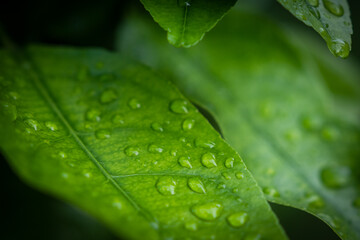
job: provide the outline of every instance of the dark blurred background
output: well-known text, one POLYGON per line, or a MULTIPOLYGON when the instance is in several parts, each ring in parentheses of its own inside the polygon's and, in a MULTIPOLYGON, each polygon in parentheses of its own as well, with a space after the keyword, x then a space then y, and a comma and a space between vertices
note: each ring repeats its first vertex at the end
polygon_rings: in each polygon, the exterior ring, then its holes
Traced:
MULTIPOLYGON (((102 47, 110 50, 114 49, 115 33, 116 29, 130 5, 140 8, 143 13, 147 14, 137 1, 107 0, 98 1, 92 0, 78 0, 74 1, 62 0, 31 0, 25 1, 9 0, 1 0, 0 5, 0 25, 14 42, 21 46, 30 43, 42 43, 81 46, 102 47)), ((2 193, 0 199, 1 212, 0 238, 8 240, 19 239, 52 239, 56 240, 99 239, 107 240, 118 239, 101 224, 90 216, 76 208, 35 190, 22 183, 12 171, 3 156, 0 155, 0 181, 2 193)), ((307 213, 294 209, 273 204, 273 208, 290 238, 296 240, 310 239, 323 240, 335 240, 340 239, 324 223, 307 213)), ((263 0, 256 0, 256 4, 261 4, 264 11, 278 20, 304 29, 319 38, 316 33, 298 21, 275 1, 263 0)), ((354 31, 353 40, 353 49, 350 58, 360 60, 360 13, 360 1, 349 0, 354 31)))

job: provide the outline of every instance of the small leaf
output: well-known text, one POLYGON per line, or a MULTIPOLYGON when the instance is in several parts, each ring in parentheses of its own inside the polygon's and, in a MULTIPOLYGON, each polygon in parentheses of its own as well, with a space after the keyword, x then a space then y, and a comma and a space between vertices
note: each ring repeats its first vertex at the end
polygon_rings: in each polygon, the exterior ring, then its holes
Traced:
MULTIPOLYGON (((329 58, 328 52, 321 52, 317 41, 311 38, 289 39, 279 27, 260 15, 243 14, 236 12, 225 17, 216 30, 212 31, 202 44, 192 49, 175 49, 167 46, 156 35, 156 29, 138 18, 128 21, 127 26, 122 27, 122 41, 118 48, 122 52, 143 60, 148 64, 169 74, 183 91, 194 101, 206 107, 214 116, 219 124, 225 138, 242 154, 247 165, 270 201, 304 210, 315 215, 327 223, 343 239, 360 239, 360 184, 359 180, 360 136, 359 110, 360 100, 359 72, 352 65, 335 58, 329 58), (129 33, 129 29, 138 29, 129 33)), ((232 158, 225 160, 225 165, 231 167, 232 158)), ((240 225, 243 214, 231 219, 235 221, 239 216, 240 225)))
POLYGON ((349 6, 346 0, 277 0, 280 3, 296 17, 307 25, 310 26, 321 35, 326 42, 330 51, 336 56, 343 58, 348 57, 351 49, 351 36, 353 32, 351 23, 349 6))
POLYGON ((34 186, 77 205, 97 217, 120 236, 135 239, 175 239, 194 238, 238 239, 260 234, 265 239, 287 239, 256 183, 235 151, 228 146, 195 107, 176 90, 174 86, 140 65, 127 63, 120 56, 100 50, 78 50, 67 48, 33 47, 25 52, 29 59, 19 61, 7 50, 0 50, 0 100, 2 104, 0 111, 0 146, 12 166, 24 180, 34 186), (216 167, 209 168, 201 164, 201 156, 212 154, 216 167), (247 213, 246 221, 228 217, 235 212, 247 213), (233 168, 227 168, 223 162, 230 157, 234 159, 233 168), (183 122, 192 119, 192 127, 183 131, 183 122), (233 177, 229 180, 222 178, 224 172, 233 177), (241 172, 245 178, 236 179, 237 172, 241 172), (196 138, 201 140, 204 145, 196 146, 196 138), (189 161, 185 165, 180 159, 189 161))
POLYGON ((212 29, 216 24, 236 2, 236 0, 141 0, 146 9, 148 10, 154 19, 162 28, 168 32, 168 41, 176 47, 190 47, 198 43, 203 38, 204 34, 212 29))

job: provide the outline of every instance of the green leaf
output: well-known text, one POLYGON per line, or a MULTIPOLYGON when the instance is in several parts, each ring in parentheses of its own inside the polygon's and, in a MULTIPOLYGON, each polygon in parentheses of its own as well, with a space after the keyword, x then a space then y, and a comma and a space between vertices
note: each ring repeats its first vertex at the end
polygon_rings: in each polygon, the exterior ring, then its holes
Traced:
POLYGON ((353 32, 351 23, 349 6, 346 0, 278 0, 278 2, 284 6, 288 10, 298 19, 318 32, 326 42, 330 51, 336 56, 343 58, 348 57, 351 49, 351 36, 353 32))
POLYGON ((266 239, 287 239, 260 190, 236 152, 227 145, 194 106, 187 101, 171 84, 142 66, 125 62, 122 57, 101 50, 41 47, 33 47, 26 50, 27 60, 17 61, 8 50, 0 51, 1 116, 0 145, 12 166, 21 177, 33 186, 55 195, 80 207, 98 218, 119 235, 134 239, 183 239, 187 238, 206 239, 237 239, 242 238, 257 239, 258 235, 266 239))
POLYGON ((359 116, 360 88, 358 80, 359 73, 355 67, 340 59, 330 58, 328 51, 321 52, 321 46, 313 39, 294 37, 289 32, 285 33, 268 19, 258 15, 248 15, 237 12, 227 16, 221 23, 216 30, 211 32, 202 44, 189 50, 168 47, 156 37, 156 29, 136 18, 131 20, 121 28, 118 49, 123 53, 135 57, 148 64, 167 73, 187 95, 195 102, 206 107, 214 116, 219 124, 225 139, 241 153, 248 167, 270 201, 304 210, 315 215, 327 223, 343 239, 360 239, 360 186, 359 182, 360 135, 359 116))
POLYGON ((236 2, 236 0, 141 0, 142 3, 150 13, 154 19, 162 28, 168 32, 168 41, 176 47, 190 47, 198 43, 203 38, 204 34, 212 29, 216 24, 236 2))

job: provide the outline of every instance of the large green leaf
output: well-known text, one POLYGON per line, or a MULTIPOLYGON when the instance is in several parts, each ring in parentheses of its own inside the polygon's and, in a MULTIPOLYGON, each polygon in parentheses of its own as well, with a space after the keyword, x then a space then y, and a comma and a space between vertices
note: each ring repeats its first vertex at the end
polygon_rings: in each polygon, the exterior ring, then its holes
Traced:
POLYGON ((236 0, 141 0, 146 9, 148 10, 156 22, 164 29, 168 32, 168 41, 176 47, 190 47, 198 43, 203 37, 205 33, 212 29, 223 16, 236 2, 236 0))
POLYGON ((334 58, 313 39, 295 37, 289 40, 290 32, 285 33, 268 19, 257 15, 246 15, 237 12, 225 18, 216 30, 211 32, 205 41, 191 50, 168 48, 150 25, 135 18, 123 26, 120 31, 119 50, 169 74, 182 90, 195 101, 207 107, 217 120, 225 138, 244 156, 244 160, 270 201, 305 210, 322 219, 344 239, 360 239, 360 184, 359 147, 360 139, 359 114, 360 90, 357 71, 341 59, 334 58))
POLYGON ((79 50, 67 48, 33 47, 26 51, 28 60, 20 61, 7 50, 0 51, 1 116, 0 146, 15 170, 27 181, 34 186, 76 204, 100 219, 121 236, 126 236, 132 239, 236 239, 258 239, 259 235, 266 239, 287 239, 258 186, 235 151, 230 148, 195 108, 168 82, 163 80, 146 68, 135 64, 126 64, 120 56, 100 50, 79 50))
POLYGON ((351 23, 349 6, 346 0, 278 0, 282 5, 301 21, 310 26, 321 35, 323 39, 327 42, 328 47, 333 54, 340 57, 345 58, 348 56, 351 49, 351 36, 353 32, 351 23))

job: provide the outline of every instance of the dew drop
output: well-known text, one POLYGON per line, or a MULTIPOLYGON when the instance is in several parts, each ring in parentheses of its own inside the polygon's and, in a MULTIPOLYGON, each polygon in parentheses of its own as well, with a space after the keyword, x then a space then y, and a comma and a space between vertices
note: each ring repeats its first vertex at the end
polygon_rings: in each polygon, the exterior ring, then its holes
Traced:
POLYGON ((137 109, 141 108, 141 105, 139 101, 135 98, 131 98, 128 102, 128 106, 132 109, 134 110, 137 109))
POLYGON ((261 239, 261 235, 259 234, 251 234, 247 235, 244 239, 245 240, 260 240, 261 239))
POLYGON ((155 122, 151 124, 151 128, 155 131, 159 132, 163 132, 164 131, 163 127, 160 123, 156 122, 155 122))
POLYGON ((234 165, 234 158, 228 158, 224 161, 226 162, 224 163, 226 168, 232 168, 234 165))
POLYGON ((209 203, 198 205, 193 206, 191 210, 193 214, 197 217, 202 220, 208 221, 212 221, 218 218, 221 214, 223 210, 223 206, 219 203, 215 202, 211 203, 209 203))
POLYGON ((194 119, 185 119, 182 124, 182 128, 184 131, 188 131, 192 129, 194 127, 195 121, 194 119))
POLYGON ((123 117, 121 115, 117 114, 115 115, 114 115, 112 119, 112 123, 117 124, 124 124, 123 117))
POLYGON ((191 190, 197 193, 204 194, 206 193, 206 189, 202 181, 198 178, 189 178, 188 181, 188 185, 191 190))
POLYGON ((319 196, 310 194, 311 195, 308 195, 307 199, 309 209, 310 208, 322 208, 324 206, 324 202, 319 196))
POLYGON ((62 174, 61 172, 61 176, 66 179, 68 178, 68 174, 63 172, 62 174))
POLYGON ((178 0, 177 3, 179 7, 187 7, 191 6, 191 0, 178 0))
POLYGON ((109 130, 107 129, 100 129, 102 130, 97 130, 95 133, 96 138, 99 139, 107 139, 111 137, 111 134, 109 130))
POLYGON ((184 100, 180 99, 179 99, 172 101, 170 104, 170 110, 175 113, 182 114, 187 114, 189 111, 188 106, 188 102, 184 100))
POLYGON ((309 130, 309 131, 314 130, 318 127, 318 123, 310 117, 304 117, 302 120, 302 125, 304 129, 309 130))
POLYGON ((148 151, 152 153, 161 153, 163 152, 163 148, 160 147, 154 144, 150 144, 148 148, 148 151))
POLYGON ((49 130, 53 131, 57 131, 58 129, 58 127, 56 123, 50 121, 46 121, 48 122, 45 122, 45 125, 49 130))
POLYGON ((136 147, 132 147, 130 146, 126 148, 125 149, 124 151, 127 156, 131 157, 138 156, 139 154, 139 149, 136 147))
POLYGON ((317 7, 319 4, 319 0, 307 0, 308 4, 309 4, 314 7, 317 7))
POLYGON ((67 154, 65 152, 61 151, 57 154, 60 156, 60 157, 64 159, 67 158, 67 154))
POLYGON ((2 114, 7 118, 12 121, 14 121, 16 120, 18 115, 16 106, 6 102, 2 102, 0 103, 2 110, 2 114))
POLYGON ((25 122, 25 124, 32 128, 32 129, 36 131, 40 129, 40 125, 39 122, 33 119, 26 119, 25 122))
POLYGON ((320 176, 323 183, 326 187, 336 189, 342 188, 349 184, 351 175, 351 170, 347 167, 342 166, 338 166, 336 167, 326 167, 321 170, 320 176))
POLYGON ((225 189, 226 187, 226 185, 222 183, 221 183, 217 185, 217 189, 225 189))
POLYGON ((101 95, 100 98, 100 102, 104 104, 110 103, 114 101, 118 98, 117 93, 116 94, 115 90, 111 89, 109 89, 105 90, 101 95))
POLYGON ((18 100, 20 96, 17 92, 11 91, 10 93, 9 91, 9 96, 14 100, 18 100))
POLYGON ((197 226, 196 222, 192 221, 188 221, 190 222, 186 222, 184 226, 186 227, 184 228, 191 231, 195 231, 197 230, 197 226))
POLYGON ((201 138, 197 138, 195 141, 195 146, 198 147, 204 148, 211 149, 215 147, 215 143, 209 140, 206 140, 201 138))
POLYGON ((231 226, 236 228, 239 227, 243 226, 248 220, 248 214, 245 212, 237 212, 228 216, 227 219, 228 222, 231 226))
POLYGON ((235 173, 236 178, 239 179, 243 179, 244 178, 244 174, 242 172, 239 172, 235 173))
POLYGON ((170 195, 175 195, 175 191, 176 183, 172 177, 168 176, 163 176, 165 177, 160 177, 157 182, 156 185, 157 190, 163 195, 169 196, 170 195))
POLYGON ((237 193, 239 190, 239 188, 233 188, 232 192, 235 193, 237 193))
POLYGON ((274 197, 280 197, 280 195, 278 191, 274 188, 270 187, 267 187, 263 188, 264 195, 265 193, 267 196, 274 197))
POLYGON ((178 164, 179 162, 180 166, 191 169, 192 167, 192 166, 189 160, 189 157, 185 157, 183 156, 178 159, 178 164))
POLYGON ((329 12, 336 16, 340 17, 344 15, 344 9, 341 4, 336 3, 332 0, 323 0, 324 6, 329 12))
POLYGON ((203 165, 204 166, 208 168, 212 168, 217 166, 215 159, 215 155, 211 153, 207 153, 203 154, 201 158, 201 162, 203 165))
POLYGON ((229 175, 227 172, 223 172, 222 175, 224 179, 229 180, 231 179, 230 173, 229 175))
POLYGON ((93 108, 89 109, 86 113, 85 116, 87 120, 95 122, 99 122, 101 118, 101 112, 100 110, 95 108, 93 108))
POLYGON ((342 40, 338 39, 337 40, 333 40, 328 46, 330 50, 335 56, 343 58, 349 57, 348 56, 350 52, 350 47, 349 43, 346 42, 342 40))
POLYGON ((120 200, 115 200, 112 202, 112 206, 117 209, 122 209, 122 202, 121 204, 120 200))
POLYGON ((309 10, 312 15, 318 19, 320 19, 321 16, 319 10, 316 8, 310 8, 309 10))

